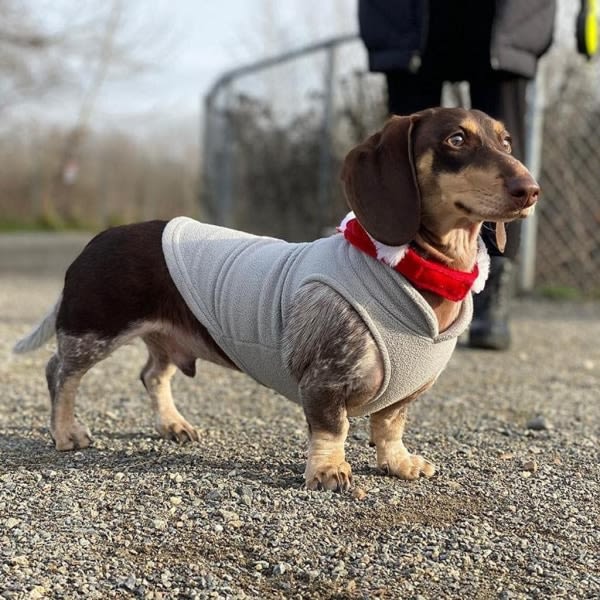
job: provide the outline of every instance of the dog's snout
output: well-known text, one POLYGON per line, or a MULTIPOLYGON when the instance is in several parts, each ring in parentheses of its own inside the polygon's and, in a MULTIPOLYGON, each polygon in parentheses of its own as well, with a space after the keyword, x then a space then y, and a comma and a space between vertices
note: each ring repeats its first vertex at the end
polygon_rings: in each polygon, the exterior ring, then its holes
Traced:
POLYGON ((518 177, 512 178, 507 181, 507 189, 509 193, 514 199, 517 205, 521 208, 528 208, 537 202, 540 192, 540 187, 531 176, 527 177, 518 177))

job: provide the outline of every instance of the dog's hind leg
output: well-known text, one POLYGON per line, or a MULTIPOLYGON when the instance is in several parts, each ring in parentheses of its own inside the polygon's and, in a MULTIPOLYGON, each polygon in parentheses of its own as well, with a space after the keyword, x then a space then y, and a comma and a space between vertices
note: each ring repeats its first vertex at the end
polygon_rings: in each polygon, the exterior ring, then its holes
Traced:
POLYGON ((46 368, 46 376, 51 402, 51 408, 50 431, 55 443, 56 449, 62 451, 79 449, 89 447, 93 441, 89 429, 75 416, 75 398, 81 379, 88 370, 107 355, 110 351, 108 341, 99 340, 94 334, 85 334, 81 336, 73 336, 58 332, 57 337, 58 347, 56 352, 50 359, 46 368))
POLYGON ((168 340, 160 334, 149 334, 142 337, 149 351, 149 358, 139 377, 146 389, 151 399, 155 422, 155 428, 162 437, 178 442, 199 441, 198 434, 194 427, 184 419, 176 407, 172 395, 170 381, 177 368, 170 355, 168 340))

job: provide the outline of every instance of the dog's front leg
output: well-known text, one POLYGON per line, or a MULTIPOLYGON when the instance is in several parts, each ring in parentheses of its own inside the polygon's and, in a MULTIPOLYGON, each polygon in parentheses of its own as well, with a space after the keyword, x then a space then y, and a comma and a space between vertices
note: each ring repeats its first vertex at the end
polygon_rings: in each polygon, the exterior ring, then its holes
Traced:
POLYGON ((305 392, 302 396, 304 409, 308 424, 310 437, 307 462, 304 476, 307 488, 313 490, 321 489, 341 491, 346 491, 350 488, 352 480, 351 467, 346 461, 344 446, 349 427, 349 423, 344 402, 336 399, 330 391, 320 394, 305 392))
POLYGON ((348 412, 370 402, 380 388, 383 377, 383 365, 379 351, 365 323, 353 308, 336 292, 329 287, 319 283, 311 283, 302 288, 291 308, 284 334, 284 348, 288 367, 298 381, 301 400, 309 427, 310 439, 305 478, 307 489, 319 488, 345 490, 350 488, 352 481, 350 465, 345 460, 344 443, 349 429, 348 412))
POLYGON ((407 399, 374 413, 370 416, 371 432, 371 440, 376 446, 378 467, 393 476, 408 480, 418 479, 422 475, 430 477, 436 472, 433 464, 421 456, 409 453, 402 440, 407 414, 407 399))

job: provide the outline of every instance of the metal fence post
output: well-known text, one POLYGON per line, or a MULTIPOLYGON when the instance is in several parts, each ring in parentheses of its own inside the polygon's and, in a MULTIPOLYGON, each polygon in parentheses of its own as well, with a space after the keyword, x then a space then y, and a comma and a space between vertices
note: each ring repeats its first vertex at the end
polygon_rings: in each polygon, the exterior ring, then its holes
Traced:
POLYGON ((209 220, 214 218, 214 208, 212 205, 214 193, 212 176, 213 172, 213 162, 212 158, 213 146, 212 113, 213 109, 213 94, 207 94, 204 99, 204 113, 201 146, 200 144, 202 165, 201 189, 197 199, 200 201, 200 207, 205 206, 209 211, 209 220))
POLYGON ((331 138, 333 126, 333 79, 335 68, 335 48, 339 45, 355 41, 359 38, 355 32, 294 49, 285 53, 226 71, 214 82, 205 97, 204 106, 203 169, 204 198, 211 201, 212 217, 221 225, 232 223, 232 212, 234 208, 232 174, 235 167, 235 150, 228 130, 231 126, 230 116, 227 111, 230 105, 228 95, 224 103, 225 107, 224 113, 218 115, 223 119, 219 133, 212 123, 214 113, 219 111, 217 98, 224 88, 230 95, 232 82, 244 76, 291 61, 315 52, 328 51, 326 71, 326 91, 324 99, 326 114, 323 120, 323 139, 321 144, 320 153, 318 197, 322 207, 326 207, 329 196, 331 158, 331 138), (223 145, 218 150, 214 148, 219 142, 223 145))
MULTIPOLYGON (((534 177, 539 180, 541 171, 543 124, 543 118, 545 103, 544 89, 545 85, 544 70, 543 65, 538 72, 537 78, 530 83, 528 91, 529 99, 526 118, 525 163, 534 177)), ((521 258, 518 283, 520 291, 529 292, 533 290, 535 281, 537 237, 538 217, 536 211, 524 221, 522 233, 521 252, 521 258)))
POLYGON ((223 121, 221 141, 221 150, 217 162, 215 166, 218 170, 219 175, 218 180, 218 189, 215 195, 217 203, 216 210, 218 217, 218 224, 230 227, 234 225, 233 204, 233 137, 231 123, 231 98, 232 90, 230 82, 225 89, 225 94, 224 107, 221 113, 223 121))
POLYGON ((331 170, 332 157, 331 155, 333 120, 333 91, 335 71, 335 46, 332 44, 327 47, 326 62, 324 77, 325 92, 323 98, 323 116, 320 146, 319 166, 318 189, 318 203, 320 210, 320 214, 322 221, 319 225, 318 235, 322 234, 322 230, 326 225, 331 212, 328 208, 330 192, 331 170))

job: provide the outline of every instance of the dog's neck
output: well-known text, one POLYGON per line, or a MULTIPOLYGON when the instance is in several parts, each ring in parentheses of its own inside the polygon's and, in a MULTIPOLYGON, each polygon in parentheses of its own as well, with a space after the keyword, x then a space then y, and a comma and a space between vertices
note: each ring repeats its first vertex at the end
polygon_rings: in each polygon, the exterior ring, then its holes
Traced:
MULTIPOLYGON (((414 244, 418 251, 425 257, 462 271, 468 271, 472 270, 477 261, 478 245, 477 241, 481 227, 480 223, 452 230, 441 235, 422 227, 415 238, 414 244)), ((437 319, 440 333, 445 330, 457 319, 460 309, 460 302, 456 302, 443 297, 436 293, 425 290, 419 290, 423 296, 433 309, 437 319)))
POLYGON ((416 236, 413 244, 423 256, 460 271, 471 271, 477 262, 478 244, 477 240, 481 229, 481 223, 469 223, 462 227, 454 228, 444 233, 438 233, 422 226, 416 236))

